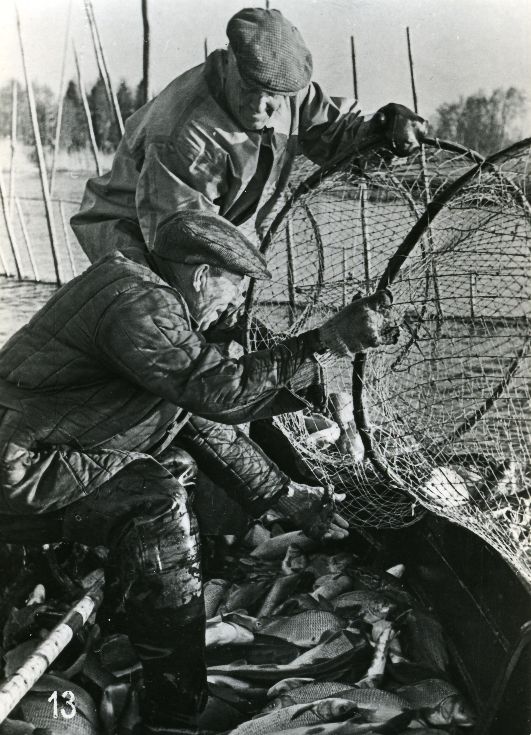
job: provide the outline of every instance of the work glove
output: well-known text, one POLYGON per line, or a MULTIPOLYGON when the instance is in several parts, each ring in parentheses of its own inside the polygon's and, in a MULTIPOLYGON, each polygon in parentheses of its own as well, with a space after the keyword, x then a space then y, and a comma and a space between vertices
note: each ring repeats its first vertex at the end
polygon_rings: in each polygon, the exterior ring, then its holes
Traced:
POLYGON ((346 357, 365 350, 387 344, 396 344, 399 334, 399 328, 390 317, 389 313, 392 302, 392 293, 387 289, 363 298, 357 299, 322 324, 318 330, 319 342, 337 356, 346 357))
POLYGON ((274 510, 290 521, 310 538, 317 540, 339 540, 348 537, 348 522, 335 512, 335 498, 333 493, 326 494, 323 488, 290 481, 286 491, 276 503, 274 510))
POLYGON ((403 105, 395 103, 389 103, 377 111, 373 117, 370 124, 373 132, 382 136, 385 142, 385 146, 395 155, 401 157, 406 157, 418 150, 423 138, 427 135, 427 121, 403 105))

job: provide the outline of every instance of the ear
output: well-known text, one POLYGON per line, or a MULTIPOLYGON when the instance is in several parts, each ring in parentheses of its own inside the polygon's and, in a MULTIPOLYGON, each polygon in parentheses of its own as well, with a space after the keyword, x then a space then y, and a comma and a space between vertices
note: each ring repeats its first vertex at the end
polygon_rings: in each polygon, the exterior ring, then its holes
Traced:
POLYGON ((192 281, 192 286, 195 291, 199 293, 205 289, 209 274, 210 268, 208 264, 201 264, 196 267, 193 272, 192 281))

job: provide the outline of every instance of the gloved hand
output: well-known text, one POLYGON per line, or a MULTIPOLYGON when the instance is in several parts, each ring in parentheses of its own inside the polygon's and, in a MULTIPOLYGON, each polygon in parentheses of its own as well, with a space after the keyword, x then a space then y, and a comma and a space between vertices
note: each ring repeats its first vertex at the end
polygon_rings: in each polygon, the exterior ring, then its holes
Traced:
POLYGON ((384 139, 386 147, 390 149, 395 156, 406 157, 418 149, 423 137, 427 135, 427 121, 402 104, 390 103, 377 110, 371 121, 371 127, 373 132, 381 135, 384 139))
POLYGON ((357 299, 322 324, 318 329, 319 339, 322 345, 338 356, 351 356, 372 347, 377 347, 384 344, 396 344, 399 334, 399 329, 389 315, 390 308, 392 303, 392 293, 386 289, 363 298, 357 299))
POLYGON ((323 488, 311 486, 291 481, 285 494, 281 496, 274 509, 304 532, 307 536, 315 540, 339 540, 348 536, 348 522, 335 512, 334 496, 326 496, 323 488))

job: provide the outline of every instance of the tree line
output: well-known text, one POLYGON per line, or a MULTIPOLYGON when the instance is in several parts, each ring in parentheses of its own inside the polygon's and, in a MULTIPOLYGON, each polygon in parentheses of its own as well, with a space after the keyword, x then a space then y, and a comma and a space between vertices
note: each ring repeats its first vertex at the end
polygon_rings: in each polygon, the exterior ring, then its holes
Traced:
MULTIPOLYGON (((455 141, 486 155, 496 151, 523 137, 522 128, 527 107, 525 93, 514 87, 495 89, 490 95, 482 91, 439 106, 431 123, 431 133, 437 137, 455 141)), ((84 149, 88 144, 89 137, 87 124, 77 83, 70 79, 64 97, 60 148, 72 152, 84 149)), ((103 82, 100 78, 92 87, 87 95, 96 141, 100 150, 107 153, 115 150, 121 137, 108 102, 103 82)), ((43 144, 51 149, 54 143, 57 112, 57 98, 47 85, 34 85, 38 118, 43 144)), ((133 89, 122 79, 117 90, 117 99, 124 121, 143 104, 143 91, 141 82, 133 89)), ((29 145, 33 144, 33 135, 25 90, 18 84, 17 120, 18 139, 29 145)), ((11 129, 12 82, 0 87, 0 136, 9 136, 11 129)))

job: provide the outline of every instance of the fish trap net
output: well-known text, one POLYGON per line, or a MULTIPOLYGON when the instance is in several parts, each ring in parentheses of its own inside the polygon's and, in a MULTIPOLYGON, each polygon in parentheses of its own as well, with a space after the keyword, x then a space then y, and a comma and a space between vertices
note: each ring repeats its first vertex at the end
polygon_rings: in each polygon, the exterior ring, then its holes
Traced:
POLYGON ((341 441, 322 448, 315 443, 303 413, 280 416, 274 420, 319 479, 348 494, 341 508, 352 524, 392 528, 411 524, 427 509, 470 528, 494 546, 529 579, 529 528, 531 491, 529 417, 529 262, 531 211, 528 198, 530 141, 525 141, 485 161, 463 148, 435 141, 407 162, 375 156, 309 174, 277 215, 263 243, 273 281, 253 284, 248 300, 249 347, 313 328, 359 294, 391 285, 396 316, 402 328, 399 343, 357 356, 353 363, 341 359, 326 368, 327 390, 331 396, 352 395, 356 423, 365 451, 346 451, 341 441))

